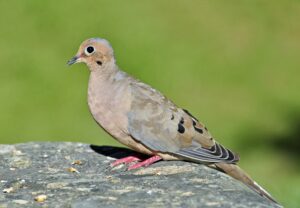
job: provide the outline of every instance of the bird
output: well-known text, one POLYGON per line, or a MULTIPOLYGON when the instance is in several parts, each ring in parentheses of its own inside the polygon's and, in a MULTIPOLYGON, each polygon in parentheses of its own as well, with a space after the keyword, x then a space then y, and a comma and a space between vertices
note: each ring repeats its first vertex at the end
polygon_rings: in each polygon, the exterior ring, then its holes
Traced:
POLYGON ((179 107, 157 90, 121 70, 117 65, 112 46, 106 39, 100 38, 91 38, 82 42, 75 56, 67 62, 68 66, 77 63, 85 63, 90 71, 88 86, 88 103, 89 109, 95 121, 109 134, 122 144, 138 152, 149 156, 149 158, 143 161, 138 155, 134 155, 119 159, 112 163, 112 167, 122 164, 129 164, 128 170, 146 167, 160 160, 180 160, 194 162, 207 165, 217 169, 244 183, 261 196, 279 205, 279 204, 270 194, 257 183, 243 170, 238 166, 239 156, 229 149, 217 142, 212 136, 205 125, 201 122, 187 110, 179 107))

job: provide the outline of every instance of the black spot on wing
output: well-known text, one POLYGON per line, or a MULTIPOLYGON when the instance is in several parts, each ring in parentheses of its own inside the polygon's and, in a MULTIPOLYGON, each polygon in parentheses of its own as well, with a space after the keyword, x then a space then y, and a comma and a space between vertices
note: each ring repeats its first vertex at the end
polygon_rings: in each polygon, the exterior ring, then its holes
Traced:
MULTIPOLYGON (((193 126, 196 131, 201 134, 203 134, 203 129, 196 127, 197 124, 194 118, 192 118, 193 126)), ((182 119, 183 119, 183 118, 182 117, 182 119)))
POLYGON ((171 120, 174 120, 174 115, 172 113, 171 120))
POLYGON ((196 124, 196 121, 193 119, 192 118, 193 126, 197 125, 196 124))
POLYGON ((182 134, 186 131, 185 130, 184 126, 180 123, 178 125, 178 132, 182 134))
POLYGON ((187 114, 198 122, 198 119, 191 114, 188 110, 184 109, 183 110, 186 114, 187 112, 187 114))
POLYGON ((182 117, 180 121, 180 124, 184 124, 184 118, 182 117))
POLYGON ((203 130, 201 128, 197 128, 195 125, 194 128, 198 133, 203 134, 203 130))

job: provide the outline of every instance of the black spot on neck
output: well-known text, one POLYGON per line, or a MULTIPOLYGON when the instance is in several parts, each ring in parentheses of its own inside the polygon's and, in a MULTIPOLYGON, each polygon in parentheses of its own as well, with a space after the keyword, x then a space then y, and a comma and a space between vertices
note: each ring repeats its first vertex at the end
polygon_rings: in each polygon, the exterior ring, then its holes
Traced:
POLYGON ((174 120, 174 115, 172 113, 171 120, 174 120))
POLYGON ((97 64, 101 66, 102 64, 102 62, 100 61, 96 61, 97 64))

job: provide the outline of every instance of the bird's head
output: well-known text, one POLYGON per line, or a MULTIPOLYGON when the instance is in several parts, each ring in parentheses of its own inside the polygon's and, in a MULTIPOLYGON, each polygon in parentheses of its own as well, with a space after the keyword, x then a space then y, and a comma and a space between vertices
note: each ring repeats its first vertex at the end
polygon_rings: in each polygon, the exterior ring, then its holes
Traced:
POLYGON ((86 40, 81 44, 77 53, 73 58, 69 60, 67 64, 70 65, 77 63, 82 63, 80 62, 86 63, 90 70, 95 70, 103 68, 109 64, 114 64, 115 62, 113 51, 113 50, 110 44, 107 40, 99 38, 92 38, 87 40, 86 40))

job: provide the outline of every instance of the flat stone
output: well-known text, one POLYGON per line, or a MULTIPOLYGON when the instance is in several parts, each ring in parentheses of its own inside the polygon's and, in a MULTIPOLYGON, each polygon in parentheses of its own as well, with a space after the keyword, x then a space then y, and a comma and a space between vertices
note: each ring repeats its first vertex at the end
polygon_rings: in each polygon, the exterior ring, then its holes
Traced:
POLYGON ((110 163, 115 159, 130 155, 134 152, 125 148, 102 146, 96 146, 78 143, 46 143, 28 143, 12 145, 0 145, 0 187, 3 192, 0 196, 0 207, 8 207, 12 208, 21 206, 32 207, 49 207, 53 208, 66 207, 78 208, 101 207, 205 207, 216 208, 253 207, 262 208, 276 206, 260 196, 243 184, 223 173, 203 165, 181 161, 164 161, 156 163, 148 167, 127 172, 124 165, 117 168, 111 168, 110 163), (46 196, 45 200, 34 201, 36 196, 46 196))

